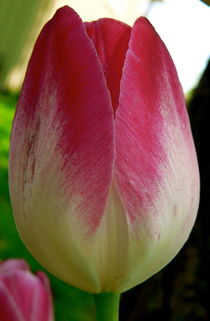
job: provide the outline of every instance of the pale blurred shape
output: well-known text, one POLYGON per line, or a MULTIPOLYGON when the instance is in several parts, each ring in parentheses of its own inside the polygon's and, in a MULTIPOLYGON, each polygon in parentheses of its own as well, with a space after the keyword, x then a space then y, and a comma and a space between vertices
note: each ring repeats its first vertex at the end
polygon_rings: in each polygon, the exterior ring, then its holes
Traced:
POLYGON ((32 48, 32 46, 40 30, 41 25, 46 21, 48 11, 51 1, 47 0, 20 0, 16 1, 6 0, 0 0, 0 29, 1 33, 0 38, 0 88, 6 89, 8 88, 14 90, 19 89, 25 72, 27 62, 29 58, 32 48))

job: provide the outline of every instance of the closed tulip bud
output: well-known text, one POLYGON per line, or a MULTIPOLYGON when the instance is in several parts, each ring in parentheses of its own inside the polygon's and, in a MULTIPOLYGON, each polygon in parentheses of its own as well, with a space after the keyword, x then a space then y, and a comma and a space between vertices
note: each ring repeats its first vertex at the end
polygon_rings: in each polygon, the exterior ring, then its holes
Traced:
POLYGON ((24 260, 12 259, 0 263, 0 320, 3 321, 53 321, 52 299, 48 280, 44 273, 38 272, 35 276, 31 273, 27 264, 24 260))
POLYGON ((132 28, 124 23, 107 18, 85 24, 70 7, 62 7, 44 27, 35 45, 28 67, 13 124, 10 154, 10 189, 12 205, 17 228, 28 249, 45 268, 62 280, 80 289, 94 293, 107 292, 122 292, 142 282, 164 267, 178 252, 188 238, 196 217, 199 197, 199 177, 196 155, 182 89, 172 59, 164 44, 147 19, 142 17, 137 20, 132 28))

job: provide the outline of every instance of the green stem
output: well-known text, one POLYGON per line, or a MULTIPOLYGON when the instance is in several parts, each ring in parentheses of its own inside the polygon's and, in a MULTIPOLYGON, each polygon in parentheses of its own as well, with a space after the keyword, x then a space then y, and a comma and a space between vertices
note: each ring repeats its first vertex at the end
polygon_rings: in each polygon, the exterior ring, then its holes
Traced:
POLYGON ((119 321, 119 309, 120 293, 100 293, 98 294, 94 294, 94 298, 96 309, 96 311, 97 321, 119 321))

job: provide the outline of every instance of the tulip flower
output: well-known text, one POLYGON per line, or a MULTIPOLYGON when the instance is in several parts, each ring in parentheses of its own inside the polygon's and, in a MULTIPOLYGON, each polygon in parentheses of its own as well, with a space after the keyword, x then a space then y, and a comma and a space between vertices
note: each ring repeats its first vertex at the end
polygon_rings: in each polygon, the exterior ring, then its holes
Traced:
POLYGON ((0 321, 52 321, 53 319, 52 302, 49 284, 48 280, 44 273, 38 272, 35 276, 31 273, 27 264, 24 260, 18 259, 11 259, 0 263, 0 321))
POLYGON ((54 17, 45 25, 35 45, 28 67, 14 120, 11 138, 10 161, 10 191, 13 210, 17 228, 28 249, 43 266, 60 279, 83 290, 93 293, 120 293, 144 281, 162 268, 176 255, 187 239, 195 221, 199 197, 199 178, 197 160, 183 93, 174 64, 164 44, 148 20, 142 17, 137 20, 132 28, 122 22, 106 18, 84 24, 75 11, 67 6, 58 10, 54 17))

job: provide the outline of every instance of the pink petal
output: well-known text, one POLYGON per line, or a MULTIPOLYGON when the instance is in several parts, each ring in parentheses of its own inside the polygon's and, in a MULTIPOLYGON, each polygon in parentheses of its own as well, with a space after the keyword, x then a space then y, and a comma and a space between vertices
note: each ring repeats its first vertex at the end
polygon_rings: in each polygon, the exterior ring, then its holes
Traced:
POLYGON ((41 264, 52 273, 66 282, 81 288, 89 289, 98 288, 98 280, 92 268, 90 240, 94 240, 93 236, 99 225, 105 210, 109 189, 111 184, 114 158, 114 115, 110 95, 103 72, 102 66, 92 41, 87 34, 85 27, 78 15, 67 6, 58 10, 55 15, 43 29, 36 43, 28 68, 13 125, 10 154, 10 192, 14 216, 18 230, 24 243, 41 264))
POLYGON ((22 259, 8 259, 8 260, 0 262, 0 274, 2 275, 4 273, 10 273, 16 270, 28 271, 29 270, 29 266, 28 266, 27 262, 22 259))
POLYGON ((113 112, 109 94, 101 65, 92 42, 87 35, 84 25, 78 15, 70 8, 66 6, 58 10, 54 17, 46 24, 37 41, 30 61, 13 126, 10 157, 10 184, 11 196, 15 215, 27 217, 30 213, 29 209, 26 214, 24 208, 25 199, 30 202, 29 198, 33 196, 32 202, 41 202, 36 198, 34 187, 39 185, 48 196, 47 198, 55 198, 58 196, 50 194, 49 186, 53 186, 53 182, 57 178, 56 194, 61 194, 65 203, 74 204, 75 208, 74 214, 88 230, 94 230, 99 223, 104 210, 106 200, 111 181, 114 152, 113 134, 114 128, 113 112), (18 198, 23 194, 23 200, 18 198), (80 200, 75 205, 75 199, 80 200))
POLYGON ((0 317, 2 321, 26 321, 24 318, 22 313, 20 309, 16 303, 11 296, 11 294, 8 290, 4 285, 3 286, 1 280, 0 282, 0 317))
MULTIPOLYGON (((42 286, 45 290, 45 292, 40 293, 39 300, 41 304, 40 304, 36 302, 38 304, 34 305, 34 312, 36 316, 37 310, 38 312, 37 305, 39 304, 39 312, 40 316, 36 318, 41 321, 42 321, 43 314, 42 311, 45 311, 46 315, 48 315, 48 320, 50 321, 54 319, 53 314, 53 310, 52 308, 53 304, 52 300, 51 291, 49 280, 46 275, 42 272, 37 272, 36 276, 42 286)), ((37 319, 35 318, 34 318, 34 321, 37 319)), ((43 321, 44 321, 47 319, 45 318, 43 321)))
POLYGON ((124 62, 130 36, 131 28, 127 25, 119 21, 113 19, 105 18, 96 21, 85 23, 86 29, 89 36, 92 40, 97 51, 100 60, 102 64, 104 73, 111 96, 112 100, 112 105, 115 111, 118 105, 119 94, 120 88, 120 82, 122 74, 122 70, 124 62))
POLYGON ((52 300, 48 280, 46 276, 42 273, 40 271, 36 277, 30 271, 16 270, 11 270, 6 273, 0 274, 0 320, 4 321, 53 321, 52 300))
POLYGON ((189 217, 189 227, 194 220, 198 202, 198 191, 199 187, 198 170, 195 152, 183 94, 173 62, 165 46, 147 19, 141 18, 136 21, 132 31, 123 71, 118 108, 116 114, 116 180, 119 193, 127 212, 130 223, 146 218, 149 225, 149 216, 163 215, 166 210, 165 202, 169 204, 169 210, 176 214, 177 210, 184 218, 189 217))

